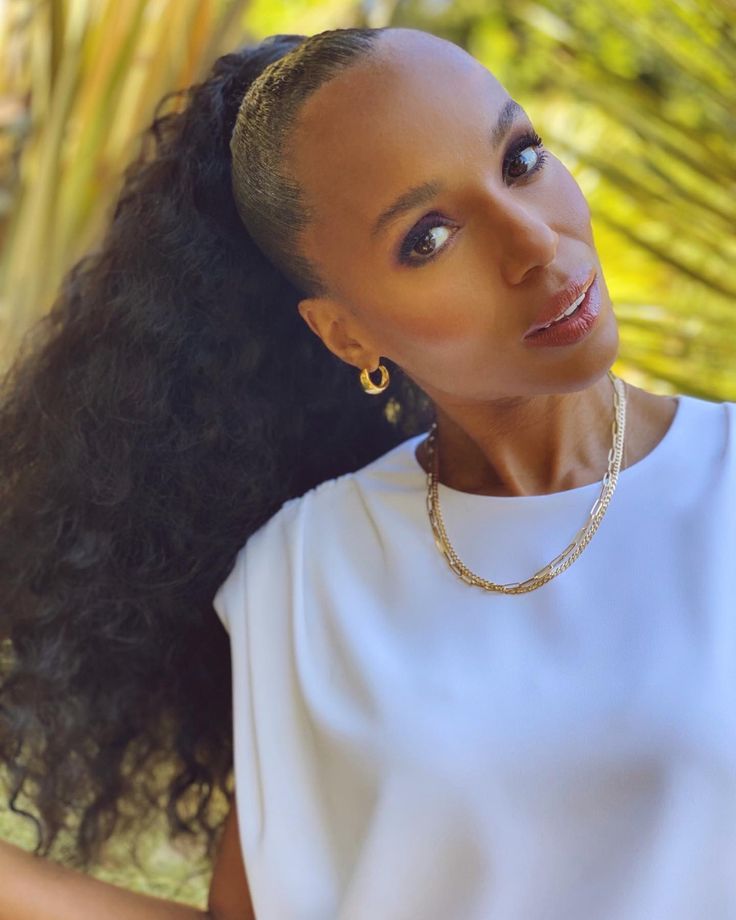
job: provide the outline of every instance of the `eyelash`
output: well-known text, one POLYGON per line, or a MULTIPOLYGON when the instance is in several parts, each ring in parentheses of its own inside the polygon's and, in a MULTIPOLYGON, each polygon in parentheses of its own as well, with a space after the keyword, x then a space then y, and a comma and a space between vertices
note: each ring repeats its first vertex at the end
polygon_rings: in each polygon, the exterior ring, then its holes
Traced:
MULTIPOLYGON (((410 258, 413 247, 426 236, 429 230, 438 226, 449 226, 450 222, 441 218, 436 214, 430 214, 411 230, 402 243, 399 254, 399 261, 410 267, 418 267, 426 264, 442 251, 442 247, 429 256, 424 257, 418 260, 410 258)), ((531 146, 538 147, 543 146, 543 140, 536 132, 528 131, 514 143, 504 159, 504 168, 524 150, 531 146)), ((544 167, 547 156, 547 151, 538 151, 536 164, 526 174, 514 178, 523 180, 540 171, 544 167)))

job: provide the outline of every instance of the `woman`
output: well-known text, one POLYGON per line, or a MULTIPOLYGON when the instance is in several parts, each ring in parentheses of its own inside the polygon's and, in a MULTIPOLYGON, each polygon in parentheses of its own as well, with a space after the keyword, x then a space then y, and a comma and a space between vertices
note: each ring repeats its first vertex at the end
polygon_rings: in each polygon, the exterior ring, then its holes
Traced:
MULTIPOLYGON (((77 839, 82 864, 96 853, 142 785, 153 790, 155 757, 166 755, 179 769, 165 790, 172 831, 185 827, 219 839, 208 916, 268 920, 469 920, 608 917, 635 920, 736 917, 736 706, 736 596, 728 567, 736 552, 736 404, 650 394, 611 374, 619 337, 584 198, 566 167, 543 144, 523 110, 484 67, 452 43, 412 29, 358 29, 274 38, 220 59, 183 111, 155 121, 156 156, 132 165, 103 246, 69 275, 35 356, 18 365, 2 416, 3 607, 15 653, 4 680, 2 739, 15 793, 35 782, 43 854, 68 813, 82 816, 77 839), (235 790, 222 836, 210 822, 211 790, 226 786, 233 753, 235 790)), ((5 845, 0 918, 183 918, 201 915, 188 907, 126 892, 5 845)))

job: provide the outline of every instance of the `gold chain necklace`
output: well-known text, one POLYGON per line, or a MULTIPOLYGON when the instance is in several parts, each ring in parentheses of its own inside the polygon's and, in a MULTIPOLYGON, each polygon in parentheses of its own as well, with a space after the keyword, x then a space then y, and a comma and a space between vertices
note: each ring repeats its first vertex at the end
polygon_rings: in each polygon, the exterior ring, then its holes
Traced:
POLYGON ((608 454, 608 467, 602 481, 601 493, 591 508, 585 525, 578 531, 573 540, 558 556, 529 578, 522 582, 498 584, 483 578, 473 572, 460 560, 447 535, 439 504, 438 481, 439 453, 436 444, 437 421, 432 424, 427 441, 429 459, 427 479, 427 508, 436 543, 452 570, 466 583, 477 586, 489 591, 511 594, 525 593, 538 588, 566 570, 580 555, 595 533, 606 511, 616 486, 620 469, 624 443, 626 412, 626 396, 625 383, 609 370, 608 375, 614 385, 614 419, 612 423, 613 444, 608 454))

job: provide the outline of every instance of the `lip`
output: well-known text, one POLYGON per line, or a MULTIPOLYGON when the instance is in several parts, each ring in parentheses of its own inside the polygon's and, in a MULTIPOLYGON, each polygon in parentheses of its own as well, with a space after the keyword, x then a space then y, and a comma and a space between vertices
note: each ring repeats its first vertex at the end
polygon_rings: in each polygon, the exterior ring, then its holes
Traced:
POLYGON ((526 339, 538 331, 545 325, 553 320, 586 290, 591 286, 596 277, 596 269, 589 269, 583 277, 579 275, 570 279, 565 287, 547 302, 533 324, 525 332, 521 339, 526 339))
POLYGON ((526 338, 525 344, 531 347, 556 346, 572 345, 587 336, 595 324, 600 311, 600 292, 596 277, 586 291, 583 300, 575 312, 569 317, 546 329, 538 330, 526 338))

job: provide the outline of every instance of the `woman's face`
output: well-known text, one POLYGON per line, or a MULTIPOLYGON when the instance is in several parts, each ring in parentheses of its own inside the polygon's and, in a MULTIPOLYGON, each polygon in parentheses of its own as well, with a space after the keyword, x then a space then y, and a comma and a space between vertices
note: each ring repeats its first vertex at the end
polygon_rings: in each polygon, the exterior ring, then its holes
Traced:
POLYGON ((302 187, 314 217, 304 237, 304 252, 316 265, 332 291, 330 297, 305 300, 299 306, 303 317, 335 353, 357 367, 372 366, 384 355, 398 364, 437 402, 446 405, 580 389, 596 382, 615 360, 619 334, 594 244, 588 205, 577 183, 555 154, 534 143, 534 125, 487 69, 457 46, 421 31, 397 29, 382 33, 372 55, 345 70, 310 97, 299 115, 287 164, 302 187), (568 278, 596 270, 601 302, 600 315, 588 336, 573 345, 535 349, 521 339, 544 303, 566 285, 568 278))

